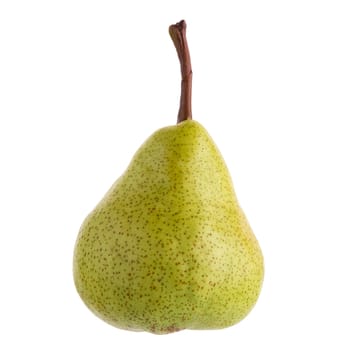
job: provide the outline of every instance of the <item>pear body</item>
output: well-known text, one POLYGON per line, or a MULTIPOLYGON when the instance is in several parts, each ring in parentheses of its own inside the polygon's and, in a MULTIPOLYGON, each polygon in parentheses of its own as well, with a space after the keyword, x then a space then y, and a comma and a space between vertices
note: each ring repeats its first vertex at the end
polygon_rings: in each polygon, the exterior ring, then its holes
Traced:
POLYGON ((162 334, 185 329, 217 329, 231 326, 245 317, 256 303, 262 284, 264 271, 263 258, 259 245, 237 200, 229 173, 221 154, 204 128, 197 122, 189 120, 157 131, 140 147, 124 174, 116 181, 101 201, 83 222, 76 243, 74 254, 74 278, 76 287, 85 304, 99 317, 118 328, 162 334))

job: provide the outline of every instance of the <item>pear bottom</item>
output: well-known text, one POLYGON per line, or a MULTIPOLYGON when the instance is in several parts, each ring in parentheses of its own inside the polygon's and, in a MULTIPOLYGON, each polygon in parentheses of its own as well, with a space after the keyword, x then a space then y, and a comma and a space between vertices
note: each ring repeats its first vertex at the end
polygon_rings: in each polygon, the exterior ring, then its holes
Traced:
POLYGON ((248 241, 237 242, 234 236, 221 238, 213 228, 211 236, 203 237, 199 234, 195 234, 196 239, 191 239, 191 231, 184 230, 182 234, 173 235, 169 233, 163 236, 157 235, 152 239, 125 235, 124 240, 114 239, 115 246, 110 247, 98 243, 103 236, 99 239, 91 235, 89 220, 82 230, 77 244, 74 274, 76 286, 81 297, 92 312, 108 323, 119 328, 135 331, 146 331, 157 334, 171 333, 184 329, 200 330, 225 328, 234 325, 245 317, 256 303, 261 287, 263 276, 263 268, 261 252, 256 244, 248 241), (88 266, 82 256, 89 256, 99 264, 88 266), (86 252, 86 241, 92 242, 94 248, 86 252), (142 247, 142 255, 135 251, 135 245, 142 247))

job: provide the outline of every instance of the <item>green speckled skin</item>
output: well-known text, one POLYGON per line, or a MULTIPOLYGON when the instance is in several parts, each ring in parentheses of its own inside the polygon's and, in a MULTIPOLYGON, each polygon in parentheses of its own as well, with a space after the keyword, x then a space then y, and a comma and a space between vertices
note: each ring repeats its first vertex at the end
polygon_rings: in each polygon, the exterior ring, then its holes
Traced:
POLYGON ((138 150, 124 174, 116 181, 99 204, 85 220, 78 235, 74 255, 74 276, 76 287, 82 299, 93 312, 108 323, 123 329, 145 331, 160 334, 168 333, 184 329, 216 329, 231 326, 246 316, 257 300, 263 280, 263 257, 257 241, 237 201, 228 170, 220 153, 204 128, 196 121, 185 121, 177 125, 158 130, 138 150))

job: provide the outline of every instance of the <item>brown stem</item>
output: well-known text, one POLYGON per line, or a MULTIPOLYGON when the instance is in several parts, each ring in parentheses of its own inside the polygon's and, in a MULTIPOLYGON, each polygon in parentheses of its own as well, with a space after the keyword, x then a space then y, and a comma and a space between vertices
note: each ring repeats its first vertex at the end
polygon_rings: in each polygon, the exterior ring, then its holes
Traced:
POLYGON ((179 58, 181 69, 181 74, 182 78, 181 83, 181 90, 180 105, 178 115, 177 123, 181 123, 183 121, 192 119, 192 108, 191 104, 192 92, 192 71, 190 55, 186 37, 186 22, 183 20, 169 27, 169 32, 175 46, 179 58))

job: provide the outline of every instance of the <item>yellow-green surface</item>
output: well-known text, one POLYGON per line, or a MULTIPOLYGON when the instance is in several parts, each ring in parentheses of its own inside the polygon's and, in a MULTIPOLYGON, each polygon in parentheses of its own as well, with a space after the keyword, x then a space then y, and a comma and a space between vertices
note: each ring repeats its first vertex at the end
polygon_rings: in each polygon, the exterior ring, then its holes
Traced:
POLYGON ((74 252, 74 277, 77 290, 86 304, 95 314, 116 327, 133 330, 143 330, 155 333, 167 333, 182 329, 211 329, 227 327, 236 323, 246 316, 257 300, 263 279, 263 258, 258 244, 236 198, 229 173, 221 155, 205 129, 197 122, 191 120, 158 130, 141 146, 125 172, 113 185, 102 200, 86 219, 81 227, 74 252))

